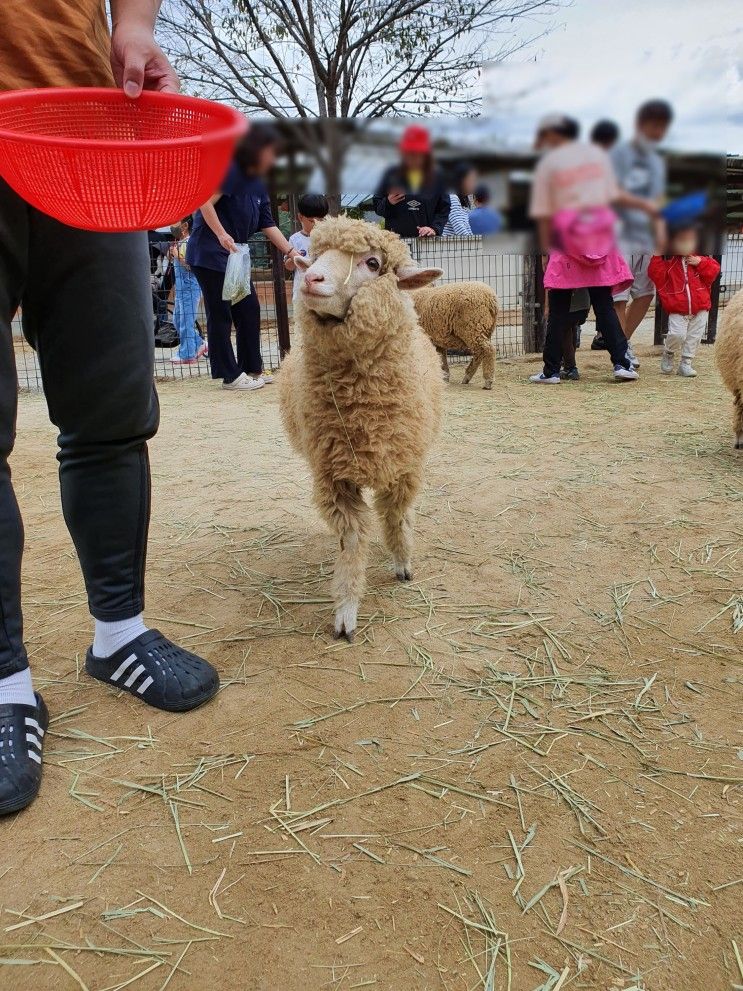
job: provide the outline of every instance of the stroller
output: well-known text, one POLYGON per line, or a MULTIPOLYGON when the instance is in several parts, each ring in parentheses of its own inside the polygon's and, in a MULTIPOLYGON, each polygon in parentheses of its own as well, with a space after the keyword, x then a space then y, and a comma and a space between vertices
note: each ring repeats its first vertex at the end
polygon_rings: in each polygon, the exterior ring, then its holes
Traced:
POLYGON ((154 328, 154 342, 156 347, 165 348, 177 347, 180 343, 176 329, 172 321, 169 306, 169 299, 174 283, 173 267, 168 256, 171 239, 162 240, 164 232, 160 231, 148 231, 150 258, 150 276, 152 292, 154 328))

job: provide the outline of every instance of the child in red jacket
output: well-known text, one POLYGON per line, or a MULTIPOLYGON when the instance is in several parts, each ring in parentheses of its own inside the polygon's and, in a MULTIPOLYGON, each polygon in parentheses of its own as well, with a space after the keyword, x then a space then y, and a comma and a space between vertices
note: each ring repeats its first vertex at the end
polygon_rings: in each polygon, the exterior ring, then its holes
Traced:
POLYGON ((686 377, 696 377, 692 363, 706 328, 708 312, 711 306, 710 289, 720 271, 720 266, 713 258, 696 254, 698 239, 695 227, 685 227, 674 232, 671 247, 673 255, 669 257, 653 256, 647 273, 657 289, 659 299, 669 316, 668 329, 660 369, 665 375, 674 372, 676 354, 681 351, 681 359, 677 374, 686 377))

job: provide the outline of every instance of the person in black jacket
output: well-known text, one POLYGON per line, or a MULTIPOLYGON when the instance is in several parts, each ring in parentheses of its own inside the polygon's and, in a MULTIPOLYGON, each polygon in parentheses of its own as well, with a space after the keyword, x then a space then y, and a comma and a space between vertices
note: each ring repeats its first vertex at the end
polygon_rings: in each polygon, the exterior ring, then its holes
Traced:
POLYGON ((410 125, 404 130, 399 146, 402 161, 384 172, 374 196, 375 213, 384 218, 386 229, 406 238, 440 236, 449 217, 450 201, 443 179, 433 162, 430 137, 427 129, 419 125, 410 125))

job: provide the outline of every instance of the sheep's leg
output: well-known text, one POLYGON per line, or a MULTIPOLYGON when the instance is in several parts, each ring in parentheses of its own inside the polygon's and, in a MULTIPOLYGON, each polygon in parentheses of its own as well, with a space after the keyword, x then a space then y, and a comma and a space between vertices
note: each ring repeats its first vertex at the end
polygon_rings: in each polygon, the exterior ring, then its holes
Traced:
POLYGON ((737 391, 734 395, 734 420, 735 450, 743 450, 743 393, 737 391))
POLYGON ((437 353, 438 352, 441 364, 444 381, 448 382, 450 378, 450 371, 448 363, 448 358, 446 348, 437 348, 437 353))
POLYGON ((360 601, 364 591, 369 532, 370 511, 360 489, 350 482, 336 482, 317 488, 316 499, 321 513, 327 523, 339 538, 340 550, 335 562, 332 590, 335 607, 335 637, 344 637, 351 643, 356 628, 360 601))
POLYGON ((482 362, 483 388, 487 390, 492 389, 495 366, 495 348, 489 340, 483 344, 482 362))
POLYGON ((479 351, 473 353, 473 356, 466 369, 463 380, 463 384, 469 384, 480 365, 483 359, 483 354, 479 351))
POLYGON ((375 495, 375 506, 381 521, 385 544, 392 556, 396 577, 401 581, 409 581, 412 577, 413 515, 413 504, 419 488, 419 482, 413 475, 401 476, 391 487, 378 491, 375 495))

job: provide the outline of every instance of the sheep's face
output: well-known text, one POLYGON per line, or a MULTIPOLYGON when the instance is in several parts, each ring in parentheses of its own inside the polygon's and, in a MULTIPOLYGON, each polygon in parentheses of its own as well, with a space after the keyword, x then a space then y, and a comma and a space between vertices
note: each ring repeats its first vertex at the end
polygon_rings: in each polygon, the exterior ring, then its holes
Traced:
MULTIPOLYGON (((346 315, 353 299, 359 291, 390 270, 385 255, 379 250, 370 250, 355 254, 331 248, 313 259, 295 257, 295 264, 306 272, 301 292, 305 305, 319 316, 342 320, 346 315)), ((426 285, 442 275, 441 269, 419 269, 412 265, 405 265, 395 270, 399 289, 411 289, 426 285)))

